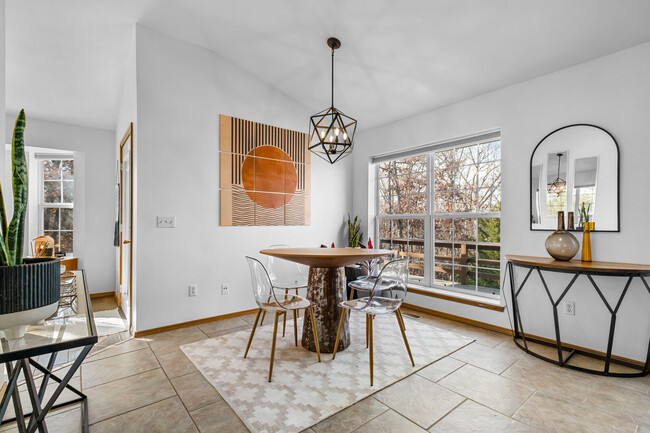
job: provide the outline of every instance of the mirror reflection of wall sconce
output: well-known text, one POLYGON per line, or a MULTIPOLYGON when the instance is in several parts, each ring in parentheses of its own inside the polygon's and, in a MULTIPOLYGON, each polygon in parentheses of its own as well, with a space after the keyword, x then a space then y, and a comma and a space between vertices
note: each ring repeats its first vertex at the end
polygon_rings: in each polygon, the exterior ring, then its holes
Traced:
POLYGON ((596 221, 597 231, 620 231, 619 214, 620 189, 619 184, 619 150, 617 142, 609 132, 600 127, 587 124, 575 124, 559 128, 546 135, 537 145, 531 156, 530 167, 530 230, 555 230, 557 225, 557 212, 562 211, 566 214, 572 212, 579 217, 575 230, 582 231, 585 222, 596 221))

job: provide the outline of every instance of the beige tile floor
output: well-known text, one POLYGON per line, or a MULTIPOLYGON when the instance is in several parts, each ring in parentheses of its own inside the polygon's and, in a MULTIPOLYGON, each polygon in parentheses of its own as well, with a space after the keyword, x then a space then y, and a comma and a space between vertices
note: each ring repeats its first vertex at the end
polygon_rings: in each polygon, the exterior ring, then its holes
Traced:
MULTIPOLYGON (((557 367, 527 355, 518 349, 506 335, 414 312, 420 317, 416 320, 472 337, 476 342, 311 427, 306 433, 337 432, 513 432, 650 432, 650 377, 630 379, 603 378, 557 367)), ((246 427, 213 387, 208 383, 179 349, 180 345, 217 335, 251 328, 254 315, 161 333, 140 339, 129 339, 124 333, 104 338, 81 367, 80 386, 89 398, 89 416, 92 433, 127 432, 247 432, 246 427)), ((76 433, 80 431, 80 411, 78 405, 51 412, 47 419, 50 433, 76 433)), ((15 431, 15 426, 7 425, 0 432, 15 431)))

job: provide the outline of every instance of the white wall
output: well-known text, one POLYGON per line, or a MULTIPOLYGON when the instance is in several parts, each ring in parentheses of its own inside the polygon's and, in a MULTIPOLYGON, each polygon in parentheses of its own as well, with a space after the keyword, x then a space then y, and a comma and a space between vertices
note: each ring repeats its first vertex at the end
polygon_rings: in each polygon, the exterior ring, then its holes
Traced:
MULTIPOLYGON (((133 24, 131 44, 126 62, 124 76, 122 82, 120 101, 117 118, 115 136, 114 155, 114 167, 120 158, 120 144, 130 124, 133 123, 134 127, 133 132, 133 145, 134 149, 137 147, 137 86, 136 63, 136 26, 133 24)), ((119 293, 120 289, 119 284, 119 267, 120 255, 119 248, 115 248, 115 292, 119 293)), ((125 292, 123 297, 121 307, 128 320, 130 316, 129 312, 131 308, 129 296, 125 292)), ((134 204, 133 215, 137 215, 137 190, 135 187, 137 180, 137 175, 131 180, 134 182, 134 204)), ((137 242, 131 242, 132 249, 135 251, 137 242)), ((134 274, 136 269, 135 257, 133 258, 134 274)), ((134 150, 134 164, 137 159, 137 155, 134 150)), ((134 237, 131 241, 135 241, 136 234, 134 230, 134 237)), ((136 313, 134 309, 133 313, 134 317, 136 313)))
MULTIPOLYGON (((219 115, 223 114, 300 131, 308 131, 308 119, 313 110, 290 98, 217 54, 138 26, 136 42, 137 68, 137 207, 137 271, 134 290, 137 301, 136 331, 255 308, 245 255, 256 255, 260 249, 279 243, 297 246, 315 246, 343 241, 343 219, 350 207, 351 160, 343 161, 332 166, 312 157, 312 194, 311 227, 219 227, 219 115), (176 229, 159 229, 155 227, 156 215, 176 216, 176 229), (198 297, 188 297, 188 284, 198 284, 198 297), (221 283, 230 284, 230 294, 224 297, 220 294, 221 283)), ((261 64, 259 75, 265 74, 261 64)))
MULTIPOLYGON (((529 231, 529 160, 534 147, 547 133, 561 126, 574 123, 591 123, 607 129, 619 143, 621 156, 621 233, 594 233, 592 237, 593 259, 637 263, 650 263, 650 233, 647 229, 650 201, 648 196, 650 151, 650 42, 567 69, 359 134, 353 162, 354 184, 353 195, 354 213, 364 216, 363 227, 374 226, 368 204, 372 199, 368 192, 369 162, 372 155, 445 140, 499 127, 502 134, 502 254, 547 256, 543 243, 550 232, 529 231)), ((576 301, 576 317, 561 315, 563 337, 566 341, 604 351, 609 320, 594 291, 583 279, 566 299, 576 301)), ((637 282, 632 285, 618 316, 616 354, 645 361, 650 325, 650 297, 645 289, 637 282)), ((551 312, 540 284, 535 280, 536 284, 527 287, 526 297, 522 295, 522 307, 526 312, 524 326, 531 332, 549 337, 553 337, 551 312), (535 318, 537 326, 531 327, 535 318)), ((510 327, 506 313, 410 294, 407 302, 504 327, 510 327)), ((622 289, 624 282, 619 280, 605 291, 610 299, 622 289)), ((503 271, 506 257, 502 257, 503 271)), ((567 280, 566 275, 557 280, 567 280)))
MULTIPOLYGON (((6 58, 5 6, 5 0, 0 0, 0 136, 5 136, 6 124, 5 115, 6 117, 6 70, 5 66, 6 58)), ((5 155, 4 152, 0 152, 0 179, 3 179, 5 155)))
MULTIPOLYGON (((115 287, 114 256, 112 243, 113 223, 112 213, 114 174, 113 157, 114 132, 110 131, 53 122, 31 118, 28 112, 25 133, 25 144, 29 146, 71 151, 75 154, 75 211, 74 215, 75 235, 75 256, 79 256, 79 267, 85 268, 91 294, 110 291, 115 287)), ((6 116, 6 124, 13 124, 18 113, 13 113, 6 116)), ((11 144, 12 128, 6 130, 5 141, 11 144)))

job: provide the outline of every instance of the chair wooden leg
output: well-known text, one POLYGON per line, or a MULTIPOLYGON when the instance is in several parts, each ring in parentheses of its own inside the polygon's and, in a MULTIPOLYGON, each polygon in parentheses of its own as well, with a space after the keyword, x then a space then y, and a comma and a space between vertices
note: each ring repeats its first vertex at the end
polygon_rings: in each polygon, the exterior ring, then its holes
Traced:
POLYGON ((372 317, 368 320, 369 326, 369 353, 370 375, 370 386, 373 386, 373 371, 374 367, 373 362, 373 322, 372 317))
POLYGON ((332 359, 335 359, 339 343, 340 335, 342 327, 342 326, 346 312, 344 311, 343 310, 339 323, 337 333, 335 341, 335 345, 333 351, 333 355, 332 359))
POLYGON ((396 315, 398 318, 398 320, 400 327, 401 330, 406 331, 405 324, 401 312, 398 307, 398 309, 396 311, 396 315), (399 311, 399 315, 398 313, 399 311))
POLYGON ((294 332, 295 346, 298 346, 298 340, 297 321, 297 316, 298 310, 293 310, 294 326, 294 332))
POLYGON ((369 340, 369 318, 367 314, 366 316, 366 348, 368 348, 369 340))
POLYGON ((415 364, 413 358, 407 338, 405 331, 405 326, 403 320, 403 318, 399 309, 398 308, 395 312, 400 328, 405 345, 410 359, 413 366, 415 366, 415 364))
POLYGON ((309 310, 313 335, 318 358, 318 361, 321 362, 321 361, 318 336, 317 331, 313 309, 310 305, 309 310))
MULTIPOLYGON (((296 287, 295 292, 296 296, 299 296, 299 289, 297 288, 296 287)), ((299 310, 295 310, 298 318, 300 317, 300 312, 299 310)))
POLYGON ((244 356, 244 358, 246 358, 250 348, 253 338, 260 316, 262 309, 260 308, 257 313, 256 316, 253 328, 252 328, 251 332, 246 349, 244 356))
MULTIPOLYGON (((350 292, 350 297, 349 299, 350 301, 353 300, 354 294, 354 288, 352 287, 350 287, 351 291, 350 292)), ((353 310, 348 310, 348 318, 352 317, 351 316, 351 311, 353 310)))
POLYGON ((259 326, 263 326, 264 318, 265 320, 266 311, 265 309, 263 312, 259 326))
POLYGON ((271 382, 272 374, 273 370, 275 350, 276 344, 276 338, 278 326, 278 323, 279 315, 283 313, 277 312, 275 313, 274 328, 272 342, 269 373, 268 381, 271 382))
MULTIPOLYGON (((285 335, 286 327, 286 321, 287 319, 286 314, 286 310, 285 313, 283 320, 283 330, 282 337, 286 336, 285 335)), ((286 300, 288 293, 288 289, 285 289, 285 300, 286 300)))

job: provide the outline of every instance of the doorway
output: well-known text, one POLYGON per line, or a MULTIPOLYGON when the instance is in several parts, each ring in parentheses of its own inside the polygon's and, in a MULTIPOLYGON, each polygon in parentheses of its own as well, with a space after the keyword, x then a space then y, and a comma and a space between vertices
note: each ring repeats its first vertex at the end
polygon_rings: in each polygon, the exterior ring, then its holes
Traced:
POLYGON ((120 143, 120 166, 119 201, 119 249, 120 253, 119 270, 119 289, 118 302, 128 321, 128 327, 133 332, 132 317, 132 272, 133 268, 132 251, 133 247, 132 240, 133 230, 132 226, 133 206, 133 122, 131 122, 120 143))

